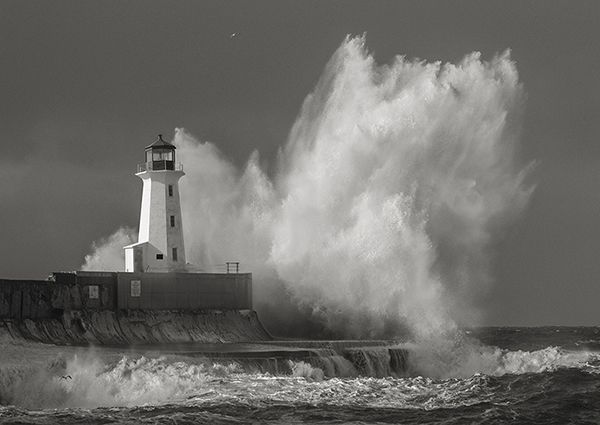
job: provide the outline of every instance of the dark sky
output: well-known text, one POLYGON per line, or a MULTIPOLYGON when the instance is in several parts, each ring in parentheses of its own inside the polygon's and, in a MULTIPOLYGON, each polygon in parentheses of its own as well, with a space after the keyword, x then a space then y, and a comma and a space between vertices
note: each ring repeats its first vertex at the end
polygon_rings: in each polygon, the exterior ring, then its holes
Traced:
POLYGON ((258 149, 266 167, 273 167, 278 146, 283 144, 305 97, 314 87, 326 63, 347 34, 367 34, 367 45, 381 63, 398 54, 429 60, 456 61, 475 49, 487 58, 510 47, 527 94, 522 139, 522 159, 540 161, 533 178, 538 186, 527 211, 496 246, 493 273, 497 281, 482 304, 489 313, 487 323, 512 325, 573 324, 600 324, 600 91, 600 1, 414 1, 134 1, 0 1, 0 131, 2 142, 0 161, 0 275, 9 278, 42 278, 52 271, 78 269, 92 241, 110 234, 121 225, 137 226, 141 184, 132 174, 145 146, 160 132, 170 135, 175 127, 185 127, 195 136, 215 142, 228 158, 241 166, 253 150, 258 149))

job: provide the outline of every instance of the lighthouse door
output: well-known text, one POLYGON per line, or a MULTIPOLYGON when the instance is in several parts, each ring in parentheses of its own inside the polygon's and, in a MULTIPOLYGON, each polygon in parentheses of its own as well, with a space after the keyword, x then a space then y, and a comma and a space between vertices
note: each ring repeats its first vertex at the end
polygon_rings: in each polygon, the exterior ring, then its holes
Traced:
POLYGON ((137 272, 142 272, 144 271, 143 258, 143 250, 141 247, 137 247, 135 248, 134 249, 134 271, 137 272))

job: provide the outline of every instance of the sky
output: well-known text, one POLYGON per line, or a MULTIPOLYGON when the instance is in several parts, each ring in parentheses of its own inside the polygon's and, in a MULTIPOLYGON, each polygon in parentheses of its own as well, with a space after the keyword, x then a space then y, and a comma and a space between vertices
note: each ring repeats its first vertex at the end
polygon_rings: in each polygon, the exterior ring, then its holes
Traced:
POLYGON ((241 167, 255 149, 259 151, 262 168, 274 173, 278 149, 284 144, 305 98, 314 88, 326 64, 347 34, 366 34, 367 45, 379 63, 387 63, 397 54, 429 61, 456 62, 470 52, 479 51, 486 60, 509 47, 526 94, 519 155, 524 162, 538 162, 530 181, 537 186, 526 210, 493 246, 492 266, 493 287, 479 300, 489 325, 600 325, 600 190, 600 124, 599 41, 600 4, 596 1, 454 1, 450 2, 352 1, 63 1, 57 2, 0 0, 0 133, 3 141, 0 168, 0 276, 4 278, 45 278, 51 271, 79 269, 93 241, 107 236, 120 226, 138 226, 141 182, 133 176, 136 164, 143 160, 143 150, 160 132, 171 138, 176 127, 183 127, 197 138, 214 142, 225 156, 241 167))

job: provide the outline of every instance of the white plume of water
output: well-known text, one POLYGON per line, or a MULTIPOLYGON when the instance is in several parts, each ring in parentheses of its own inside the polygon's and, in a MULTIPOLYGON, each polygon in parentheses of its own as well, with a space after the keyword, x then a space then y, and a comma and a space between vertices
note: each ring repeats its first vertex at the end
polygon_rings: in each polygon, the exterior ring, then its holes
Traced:
MULTIPOLYGON (((187 178, 182 181, 184 224, 187 230, 188 258, 205 265, 231 258, 239 259, 255 272, 257 290, 263 281, 280 280, 286 289, 282 293, 310 311, 330 328, 346 336, 382 336, 390 322, 407 324, 413 333, 422 337, 452 330, 456 319, 463 322, 472 319, 471 297, 488 284, 488 247, 496 232, 524 207, 532 190, 523 184, 529 167, 520 168, 515 159, 522 95, 516 69, 507 52, 485 63, 478 53, 469 54, 458 65, 410 61, 398 56, 391 65, 378 66, 366 50, 364 37, 347 38, 331 59, 314 92, 306 100, 279 159, 278 172, 272 181, 261 171, 256 153, 250 158, 243 172, 239 172, 209 143, 199 143, 183 130, 177 129, 174 140, 181 158, 185 158, 187 178)), ((280 297, 266 297, 257 301, 281 303, 280 297)))
POLYGON ((137 241, 137 233, 134 229, 126 227, 122 227, 108 237, 92 243, 92 252, 85 256, 84 263, 81 268, 85 271, 125 271, 125 264, 123 247, 137 241))
POLYGON ((255 304, 279 325, 276 331, 283 333, 317 322, 339 337, 380 337, 399 333, 405 326, 419 339, 453 332, 457 323, 472 323, 476 315, 471 299, 488 285, 489 246, 495 235, 523 209, 533 189, 523 184, 530 167, 518 165, 517 146, 523 95, 515 66, 507 51, 487 62, 474 52, 455 65, 396 58, 390 65, 378 65, 365 48, 365 37, 347 38, 333 55, 313 93, 308 96, 278 159, 277 173, 271 178, 260 168, 258 153, 252 154, 244 170, 238 170, 210 143, 197 141, 183 129, 176 129, 174 140, 187 175, 181 182, 183 217, 188 261, 206 268, 230 260, 237 260, 254 273, 255 304))

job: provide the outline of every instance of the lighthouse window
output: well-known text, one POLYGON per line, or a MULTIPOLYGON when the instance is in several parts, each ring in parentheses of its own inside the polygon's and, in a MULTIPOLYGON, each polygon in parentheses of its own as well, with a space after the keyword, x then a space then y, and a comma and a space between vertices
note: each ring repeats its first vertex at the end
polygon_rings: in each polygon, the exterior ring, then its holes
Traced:
POLYGON ((163 160, 172 161, 173 159, 173 153, 172 151, 160 150, 156 150, 152 151, 152 160, 157 161, 163 160))
POLYGON ((171 197, 173 196, 173 185, 168 185, 168 196, 171 197))
POLYGON ((170 225, 171 227, 175 227, 175 217, 176 216, 172 215, 170 217, 170 225))
POLYGON ((173 261, 177 261, 177 248, 175 247, 173 248, 172 249, 172 259, 173 261))

